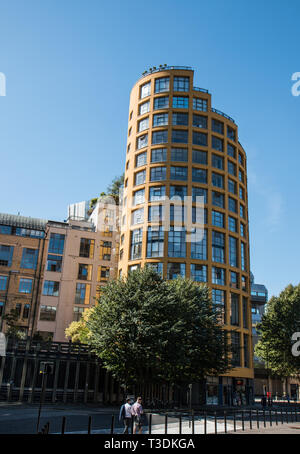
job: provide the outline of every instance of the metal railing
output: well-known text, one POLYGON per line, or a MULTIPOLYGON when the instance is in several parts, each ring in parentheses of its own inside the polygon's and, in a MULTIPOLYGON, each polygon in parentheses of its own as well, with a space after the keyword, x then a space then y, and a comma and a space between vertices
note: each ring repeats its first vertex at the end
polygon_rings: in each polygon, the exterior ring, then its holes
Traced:
POLYGON ((234 123, 235 123, 235 120, 234 119, 223 112, 217 109, 213 108, 211 108, 211 111, 228 119, 234 123))
MULTIPOLYGON (((250 431, 262 428, 281 426, 285 423, 296 423, 300 422, 300 407, 282 407, 278 408, 266 408, 261 409, 255 408, 244 409, 210 410, 200 412, 192 410, 189 412, 185 411, 169 412, 161 414, 149 412, 145 412, 142 426, 144 434, 206 434, 233 433, 239 431, 250 431)), ((118 419, 117 414, 105 414, 108 418, 105 428, 98 428, 92 416, 87 416, 87 420, 80 431, 72 431, 66 416, 62 416, 61 427, 59 434, 72 433, 84 433, 88 434, 97 433, 115 434, 120 433, 133 434, 134 422, 133 418, 125 427, 118 419)), ((50 429, 50 421, 48 421, 39 433, 48 434, 50 429)))

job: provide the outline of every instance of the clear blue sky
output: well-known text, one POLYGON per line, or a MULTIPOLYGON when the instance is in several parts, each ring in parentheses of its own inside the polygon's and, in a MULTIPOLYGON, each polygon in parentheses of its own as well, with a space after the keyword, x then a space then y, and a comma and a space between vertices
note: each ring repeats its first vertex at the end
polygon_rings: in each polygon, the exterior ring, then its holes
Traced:
POLYGON ((251 247, 251 267, 258 283, 264 283, 272 294, 276 294, 288 284, 299 282, 299 191, 300 97, 291 96, 291 75, 300 70, 299 49, 300 2, 296 0, 280 1, 204 0, 117 0, 110 2, 98 0, 0 0, 0 69, 7 77, 7 97, 0 97, 0 133, 1 179, 0 211, 50 219, 64 220, 68 203, 88 199, 104 191, 113 177, 123 172, 126 141, 129 95, 132 86, 146 68, 163 64, 192 66, 195 70, 195 85, 209 89, 213 96, 213 106, 234 117, 239 126, 240 140, 247 152, 251 247))

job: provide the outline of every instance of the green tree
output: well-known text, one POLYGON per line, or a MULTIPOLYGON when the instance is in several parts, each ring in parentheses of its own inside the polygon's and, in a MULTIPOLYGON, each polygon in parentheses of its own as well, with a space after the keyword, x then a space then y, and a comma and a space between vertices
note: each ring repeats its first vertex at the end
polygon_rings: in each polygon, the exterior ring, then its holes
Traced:
POLYGON ((118 381, 126 385, 145 382, 147 377, 150 382, 185 383, 200 380, 206 375, 224 373, 230 368, 228 347, 225 341, 225 334, 218 321, 218 317, 212 306, 208 288, 186 279, 179 279, 175 281, 165 281, 150 267, 130 273, 127 278, 111 281, 103 290, 98 304, 87 321, 87 325, 90 331, 89 342, 93 350, 102 360, 104 365, 118 381))
POLYGON ((256 326, 261 337, 255 348, 256 355, 264 361, 269 369, 275 374, 283 378, 300 373, 300 356, 294 356, 292 353, 292 335, 296 332, 300 332, 300 285, 296 286, 289 285, 282 291, 278 297, 272 297, 267 304, 266 311, 262 318, 262 322, 256 326))
POLYGON ((87 326, 87 322, 90 316, 93 309, 94 308, 85 310, 80 320, 78 321, 73 321, 65 330, 65 332, 66 338, 70 338, 71 342, 74 343, 79 343, 88 344, 89 342, 89 336, 90 332, 87 326))
POLYGON ((117 205, 119 205, 119 193, 120 189, 124 183, 124 172, 122 175, 113 179, 111 184, 108 186, 106 195, 109 195, 113 197, 117 205))
POLYGON ((19 339, 24 339, 27 337, 25 331, 21 330, 17 325, 19 318, 19 314, 17 310, 15 309, 11 309, 9 313, 3 316, 3 320, 5 320, 7 327, 7 333, 6 331, 7 336, 19 339))

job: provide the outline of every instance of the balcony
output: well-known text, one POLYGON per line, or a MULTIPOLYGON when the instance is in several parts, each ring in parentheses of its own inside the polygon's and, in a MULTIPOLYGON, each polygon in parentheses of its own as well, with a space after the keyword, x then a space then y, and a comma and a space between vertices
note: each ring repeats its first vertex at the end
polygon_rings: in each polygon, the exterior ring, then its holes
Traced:
POLYGON ((232 122, 235 123, 235 120, 234 119, 223 112, 214 108, 211 108, 211 112, 213 112, 226 118, 232 122))

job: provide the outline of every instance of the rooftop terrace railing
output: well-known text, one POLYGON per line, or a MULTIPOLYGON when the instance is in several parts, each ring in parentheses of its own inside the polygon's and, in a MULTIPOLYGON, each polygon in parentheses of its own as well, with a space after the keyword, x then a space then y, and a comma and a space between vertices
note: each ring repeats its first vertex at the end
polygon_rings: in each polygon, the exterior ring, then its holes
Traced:
POLYGON ((228 119, 234 123, 235 123, 235 120, 234 119, 223 112, 214 108, 211 108, 211 111, 220 115, 228 119))

